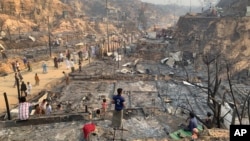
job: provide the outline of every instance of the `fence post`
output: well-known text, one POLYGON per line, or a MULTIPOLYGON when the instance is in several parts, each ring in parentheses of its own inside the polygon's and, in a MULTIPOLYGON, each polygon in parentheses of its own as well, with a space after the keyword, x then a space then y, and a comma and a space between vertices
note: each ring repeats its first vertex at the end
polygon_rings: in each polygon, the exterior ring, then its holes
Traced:
POLYGON ((6 92, 2 93, 4 94, 4 97, 6 105, 7 112, 8 118, 8 120, 11 120, 11 117, 9 107, 8 100, 6 92))

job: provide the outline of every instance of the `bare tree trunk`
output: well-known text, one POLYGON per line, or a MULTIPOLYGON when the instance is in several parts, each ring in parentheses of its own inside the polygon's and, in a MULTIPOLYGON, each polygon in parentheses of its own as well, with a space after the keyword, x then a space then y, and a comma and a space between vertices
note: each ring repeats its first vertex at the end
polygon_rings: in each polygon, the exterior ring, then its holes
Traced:
POLYGON ((229 66, 227 63, 227 78, 229 82, 230 92, 232 96, 235 107, 236 113, 239 120, 240 125, 242 125, 241 117, 240 116, 237 106, 236 100, 233 92, 232 85, 229 72, 229 66))
POLYGON ((11 34, 10 29, 7 25, 7 31, 9 38, 10 44, 12 40, 11 38, 11 34))
POLYGON ((231 125, 234 125, 235 124, 236 112, 235 108, 234 106, 232 117, 231 125))
POLYGON ((248 118, 250 124, 250 98, 248 101, 248 118))
POLYGON ((220 124, 220 120, 221 108, 221 104, 217 104, 216 109, 217 107, 217 115, 216 119, 217 123, 217 127, 220 128, 221 127, 220 124))
POLYGON ((244 113, 247 103, 249 100, 250 92, 249 92, 245 100, 244 99, 243 107, 241 113, 241 122, 243 117, 244 117, 244 113))

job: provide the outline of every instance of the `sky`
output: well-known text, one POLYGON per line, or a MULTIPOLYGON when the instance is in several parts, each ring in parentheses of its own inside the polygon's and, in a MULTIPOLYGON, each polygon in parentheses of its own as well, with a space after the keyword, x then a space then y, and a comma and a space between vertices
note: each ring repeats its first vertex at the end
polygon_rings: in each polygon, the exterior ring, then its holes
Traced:
POLYGON ((216 0, 142 0, 140 1, 147 2, 157 4, 170 4, 168 3, 172 4, 177 3, 175 4, 181 5, 190 6, 190 1, 191 1, 191 6, 202 6, 201 1, 216 1, 216 0))

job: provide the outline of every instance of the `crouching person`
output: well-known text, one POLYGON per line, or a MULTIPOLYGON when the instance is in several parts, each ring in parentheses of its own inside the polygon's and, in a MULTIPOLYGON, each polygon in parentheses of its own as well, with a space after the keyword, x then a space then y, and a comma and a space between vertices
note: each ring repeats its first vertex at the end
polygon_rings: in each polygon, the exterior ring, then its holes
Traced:
POLYGON ((26 98, 24 97, 22 97, 21 96, 19 105, 18 110, 18 116, 19 120, 23 120, 21 121, 28 120, 29 119, 30 111, 31 111, 30 108, 31 104, 27 102, 26 103, 26 98))

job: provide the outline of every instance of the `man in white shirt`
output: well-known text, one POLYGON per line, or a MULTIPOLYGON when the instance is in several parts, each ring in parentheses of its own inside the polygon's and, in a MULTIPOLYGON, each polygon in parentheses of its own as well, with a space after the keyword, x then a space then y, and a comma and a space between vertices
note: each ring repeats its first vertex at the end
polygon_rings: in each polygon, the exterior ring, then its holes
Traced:
POLYGON ((31 95, 32 86, 30 82, 27 82, 27 95, 31 95))

